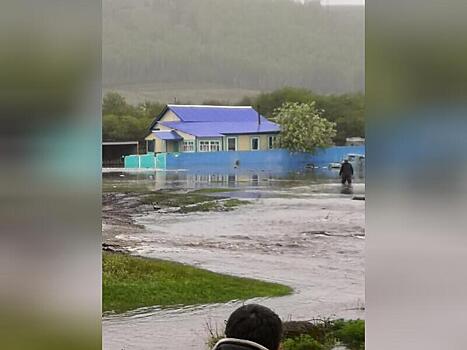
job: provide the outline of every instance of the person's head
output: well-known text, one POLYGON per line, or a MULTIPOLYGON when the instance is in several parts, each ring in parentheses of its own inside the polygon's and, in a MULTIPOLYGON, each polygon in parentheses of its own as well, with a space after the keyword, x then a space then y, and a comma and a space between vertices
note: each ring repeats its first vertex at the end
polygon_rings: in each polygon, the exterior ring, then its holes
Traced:
POLYGON ((225 333, 228 338, 234 338, 252 341, 265 347, 271 350, 278 350, 282 334, 282 323, 278 315, 268 308, 257 304, 248 304, 239 308, 232 313, 227 321, 225 333))
POLYGON ((348 163, 348 160, 346 159, 345 158, 344 163, 348 163))

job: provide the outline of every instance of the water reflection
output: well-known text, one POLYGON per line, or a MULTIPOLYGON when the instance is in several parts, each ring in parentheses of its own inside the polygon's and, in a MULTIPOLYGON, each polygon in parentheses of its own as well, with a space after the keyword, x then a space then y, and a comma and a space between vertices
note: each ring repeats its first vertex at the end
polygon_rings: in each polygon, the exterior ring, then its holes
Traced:
POLYGON ((353 194, 353 190, 351 185, 342 185, 342 187, 340 193, 343 194, 349 195, 353 194))
MULTIPOLYGON (((103 174, 104 184, 104 190, 118 189, 127 186, 140 186, 153 191, 162 189, 187 190, 214 187, 227 189, 234 188, 278 189, 314 184, 335 184, 340 182, 338 169, 326 168, 303 169, 284 171, 273 171, 261 169, 242 170, 236 169, 208 169, 193 171, 157 171, 153 169, 133 171, 123 170, 103 174)), ((364 172, 358 171, 354 177, 354 184, 364 184, 364 172)), ((353 189, 341 188, 340 194, 352 194, 353 189)), ((334 193, 340 193, 335 188, 334 193)))

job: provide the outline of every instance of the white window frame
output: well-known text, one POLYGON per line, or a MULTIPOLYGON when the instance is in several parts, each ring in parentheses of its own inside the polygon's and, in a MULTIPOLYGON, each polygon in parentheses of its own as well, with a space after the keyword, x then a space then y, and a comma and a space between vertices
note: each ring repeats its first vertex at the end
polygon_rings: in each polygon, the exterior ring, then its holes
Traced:
POLYGON ((221 151, 222 149, 222 141, 220 140, 199 140, 198 143, 198 151, 201 152, 214 152, 221 151), (207 146, 207 149, 203 150, 203 147, 200 145, 203 144, 203 146, 207 146), (214 144, 218 146, 217 147, 215 147, 219 149, 214 149, 214 144))
POLYGON ((221 145, 221 141, 219 140, 210 140, 209 143, 209 151, 212 152, 216 152, 221 151, 222 147, 221 145), (217 149, 215 150, 213 150, 213 144, 217 144, 217 149))
POLYGON ((182 146, 183 152, 195 152, 195 141, 193 140, 184 140, 182 146), (186 144, 191 144, 190 150, 187 150, 186 144))
POLYGON ((238 141, 237 137, 227 137, 226 140, 226 151, 237 151, 238 149, 238 141), (235 148, 234 150, 230 150, 229 147, 229 140, 231 139, 235 140, 235 148))
POLYGON ((198 151, 201 152, 209 152, 210 150, 210 141, 208 140, 200 140, 198 143, 198 151), (202 142, 203 144, 207 144, 207 150, 204 150, 202 146, 201 147, 202 142))
POLYGON ((250 147, 251 151, 259 151, 260 149, 260 137, 258 137, 254 136, 256 137, 251 137, 250 142, 250 147), (257 149, 253 149, 253 140, 256 140, 254 139, 258 140, 258 144, 257 142, 258 147, 257 149))
POLYGON ((268 149, 271 150, 276 148, 277 137, 275 136, 269 136, 268 139, 268 149), (272 139, 272 143, 271 141, 272 139))

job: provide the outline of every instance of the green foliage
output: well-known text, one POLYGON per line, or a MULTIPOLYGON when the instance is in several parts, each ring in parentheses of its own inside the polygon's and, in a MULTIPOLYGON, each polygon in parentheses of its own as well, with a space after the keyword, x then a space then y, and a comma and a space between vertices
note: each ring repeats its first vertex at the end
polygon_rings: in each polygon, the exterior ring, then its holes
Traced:
POLYGON ((127 104, 125 98, 119 94, 115 92, 110 92, 105 95, 103 99, 102 110, 102 114, 105 115, 111 114, 120 116, 128 114, 132 114, 133 111, 131 106, 127 104))
POLYGON ((335 333, 336 338, 346 345, 347 348, 351 350, 363 350, 365 347, 365 324, 363 320, 351 320, 347 321, 343 321, 339 328, 335 333))
POLYGON ((315 89, 322 93, 329 93, 362 90, 364 85, 364 7, 324 7, 315 1, 305 5, 290 1, 252 0, 131 0, 103 0, 103 80, 106 85, 142 84, 156 82, 167 85, 204 83, 227 88, 241 88, 266 91, 289 85, 315 89))
POLYGON ((137 257, 121 254, 103 252, 102 276, 103 282, 103 311, 110 311, 121 312, 145 306, 164 306, 187 305, 222 302, 238 299, 249 299, 255 297, 269 297, 289 294, 292 290, 287 286, 250 279, 234 277, 220 274, 186 265, 167 261, 137 257))
POLYGON ((146 118, 139 118, 132 116, 103 115, 103 140, 106 141, 134 141, 132 140, 140 141, 149 133, 148 128, 152 119, 146 118))
MULTIPOLYGON (((281 107, 284 103, 293 102, 307 104, 315 103, 316 109, 320 115, 328 120, 336 123, 336 136, 332 139, 337 145, 344 144, 347 137, 358 136, 365 137, 364 120, 364 98, 363 94, 323 95, 316 94, 306 89, 286 87, 267 93, 262 93, 256 97, 246 96, 236 104, 241 105, 251 105, 261 112, 266 117, 272 118, 275 110, 281 107)), ((147 136, 149 126, 156 116, 166 107, 160 103, 147 101, 134 106, 127 103, 124 97, 113 91, 105 95, 103 102, 103 141, 119 141, 142 140, 147 136)), ((221 105, 228 105, 227 101, 206 100, 204 104, 221 105)))
POLYGON ((103 141, 141 141, 146 137, 149 131, 148 129, 150 124, 154 119, 163 109, 164 105, 147 101, 136 106, 127 103, 124 97, 114 92, 109 92, 104 96, 102 108, 103 120, 103 141))
POLYGON ((320 112, 316 107, 314 102, 309 103, 285 102, 282 106, 275 110, 273 120, 280 124, 281 128, 281 132, 279 138, 279 146, 294 152, 313 152, 318 148, 326 147, 332 145, 332 138, 336 135, 335 124, 322 117, 320 112))
POLYGON ((359 136, 364 138, 365 134, 364 116, 365 112, 364 97, 362 94, 324 95, 316 94, 309 90, 300 88, 286 87, 271 92, 259 94, 256 98, 248 97, 243 98, 239 103, 241 105, 251 105, 261 112, 261 114, 267 117, 271 117, 276 109, 280 107, 287 102, 293 102, 309 104, 315 101, 316 105, 316 109, 320 111, 322 117, 328 120, 336 123, 336 129, 337 133, 334 138, 334 142, 339 145, 344 144, 347 137, 359 136))
POLYGON ((302 335, 295 338, 290 338, 285 340, 282 345, 282 350, 326 350, 323 344, 315 340, 312 336, 308 335, 302 335))

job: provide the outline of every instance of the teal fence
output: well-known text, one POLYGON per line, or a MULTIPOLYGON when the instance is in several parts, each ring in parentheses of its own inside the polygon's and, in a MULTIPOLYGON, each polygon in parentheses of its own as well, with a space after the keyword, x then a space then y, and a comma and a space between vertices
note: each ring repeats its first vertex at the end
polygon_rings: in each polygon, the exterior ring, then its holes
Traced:
POLYGON ((156 162, 155 158, 154 153, 147 153, 149 154, 139 155, 133 155, 125 156, 124 160, 124 164, 125 168, 133 169, 142 168, 146 168, 151 169, 156 167, 156 162))
POLYGON ((242 151, 234 152, 230 151, 210 152, 176 153, 150 153, 143 155, 133 155, 125 157, 125 168, 170 169, 202 170, 206 168, 235 169, 241 168, 246 169, 260 168, 267 170, 276 170, 299 169, 305 166, 316 166, 320 167, 327 166, 333 162, 340 162, 346 154, 351 153, 365 154, 365 146, 336 146, 318 150, 315 154, 305 153, 291 153, 285 150, 280 149, 267 151, 242 151))

